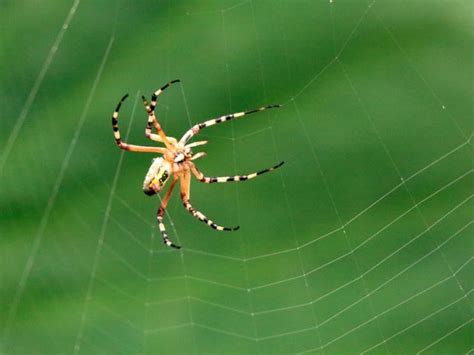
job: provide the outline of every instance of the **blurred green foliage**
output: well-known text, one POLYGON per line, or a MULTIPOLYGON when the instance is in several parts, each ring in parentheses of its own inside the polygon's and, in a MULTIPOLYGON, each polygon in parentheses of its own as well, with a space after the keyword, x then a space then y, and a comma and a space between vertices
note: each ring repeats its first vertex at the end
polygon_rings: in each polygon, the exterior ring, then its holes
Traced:
POLYGON ((3 1, 0 5, 1 40, 0 133, 2 168, 0 172, 0 353, 5 354, 44 353, 293 353, 312 349, 325 354, 358 353, 371 348, 374 353, 412 353, 424 349, 436 353, 466 353, 472 346, 469 333, 472 310, 472 208, 473 26, 471 1, 320 0, 70 1, 28 1, 3 1), (237 233, 219 233, 194 220, 182 207, 177 193, 170 202, 166 221, 170 237, 184 246, 180 252, 164 247, 154 217, 160 199, 145 197, 140 188, 152 155, 122 152, 114 146, 109 117, 122 94, 130 92, 119 122, 123 137, 134 144, 151 144, 143 137, 146 115, 139 97, 178 77, 183 82, 159 97, 158 116, 168 135, 177 136, 204 119, 278 102, 285 107, 207 129, 200 136, 210 141, 198 166, 209 176, 249 173, 283 160, 287 163, 279 170, 246 183, 205 185, 193 180, 191 202, 221 225, 242 225, 237 233))

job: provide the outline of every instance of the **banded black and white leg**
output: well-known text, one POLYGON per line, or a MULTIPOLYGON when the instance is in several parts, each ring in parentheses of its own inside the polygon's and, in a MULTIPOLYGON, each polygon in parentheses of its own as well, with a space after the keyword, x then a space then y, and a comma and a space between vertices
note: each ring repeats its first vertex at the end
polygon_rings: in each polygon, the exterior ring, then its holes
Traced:
POLYGON ((147 124, 145 129, 145 133, 146 137, 152 140, 164 143, 167 148, 174 151, 175 145, 171 143, 169 138, 166 135, 164 131, 156 118, 154 112, 148 104, 146 98, 142 95, 142 99, 148 114, 148 119, 147 124), (154 126, 158 134, 158 135, 152 134, 152 126, 154 126))
POLYGON ((112 116, 112 127, 115 140, 118 147, 125 150, 135 152, 142 152, 157 153, 164 154, 166 151, 166 149, 161 147, 157 147, 141 146, 124 143, 121 139, 120 130, 119 131, 118 122, 119 112, 122 104, 128 96, 128 94, 122 97, 122 98, 117 105, 115 110, 112 116))
POLYGON ((172 85, 176 83, 178 83, 181 81, 178 79, 176 79, 169 82, 152 94, 150 107, 151 111, 154 111, 156 106, 157 101, 157 97, 165 90, 172 85))
POLYGON ((230 114, 226 115, 197 124, 187 131, 179 141, 180 144, 185 145, 191 138, 199 133, 201 129, 220 123, 232 120, 233 119, 243 117, 243 116, 267 110, 267 109, 278 108, 282 105, 269 105, 262 107, 247 111, 230 114))
POLYGON ((175 177, 172 181, 170 186, 166 194, 162 200, 161 204, 157 212, 157 219, 159 226, 160 231, 163 239, 164 244, 170 247, 177 248, 175 249, 180 249, 181 247, 172 243, 169 238, 167 234, 165 226, 163 222, 164 214, 171 195, 174 188, 179 178, 175 177))
POLYGON ((244 181, 252 179, 256 177, 265 173, 270 172, 282 166, 284 163, 283 161, 278 164, 272 167, 256 172, 246 175, 227 176, 217 177, 207 177, 192 163, 187 163, 191 165, 191 170, 193 174, 200 182, 207 183, 218 183, 233 182, 244 181))
MULTIPOLYGON (((147 124, 145 128, 145 136, 151 140, 156 142, 165 143, 163 139, 160 134, 156 134, 152 133, 152 129, 154 126, 158 133, 163 130, 158 122, 156 117, 148 104, 148 102, 144 96, 142 96, 143 103, 148 114, 148 119, 147 124)), ((176 146, 177 144, 177 139, 170 136, 166 136, 168 140, 172 144, 176 146)))
POLYGON ((241 227, 237 226, 232 228, 221 226, 215 223, 198 210, 194 209, 189 200, 190 194, 190 173, 186 172, 181 178, 180 185, 181 183, 181 197, 183 204, 187 211, 193 215, 196 218, 207 225, 216 230, 223 231, 234 231, 239 229, 241 227))

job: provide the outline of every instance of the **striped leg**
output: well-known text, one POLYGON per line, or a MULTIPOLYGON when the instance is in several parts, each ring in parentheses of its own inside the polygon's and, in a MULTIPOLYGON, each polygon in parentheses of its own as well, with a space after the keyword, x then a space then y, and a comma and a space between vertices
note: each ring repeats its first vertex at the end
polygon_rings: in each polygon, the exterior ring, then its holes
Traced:
MULTIPOLYGON (((161 129, 161 128, 156 119, 156 115, 149 115, 149 116, 145 130, 145 136, 151 140, 157 142, 164 143, 164 142, 160 135, 154 134, 152 132, 152 128, 154 125, 156 130, 161 129)), ((145 97, 143 95, 142 98, 145 108, 147 110, 148 114, 151 110, 145 97)), ((173 137, 167 136, 167 138, 171 143, 175 145, 177 144, 177 140, 173 137)))
POLYGON ((189 130, 185 134, 180 140, 179 144, 180 143, 184 145, 195 135, 198 134, 201 129, 207 127, 236 118, 242 117, 246 115, 262 111, 273 108, 278 108, 282 105, 270 105, 243 112, 233 113, 235 114, 226 115, 200 123, 194 126, 189 130))
POLYGON ((165 144, 168 149, 174 150, 174 144, 173 146, 159 124, 153 111, 150 106, 147 105, 147 102, 144 96, 141 97, 143 101, 149 117, 148 118, 147 125, 145 129, 145 135, 152 140, 156 140, 165 144), (158 136, 154 135, 152 136, 152 127, 153 125, 158 133, 158 136))
POLYGON ((284 164, 284 162, 281 162, 275 166, 251 174, 245 175, 230 176, 218 177, 206 177, 195 165, 191 165, 191 170, 196 178, 200 181, 204 183, 220 183, 238 181, 243 181, 252 179, 260 175, 274 170, 278 168, 284 164))
POLYGON ((205 223, 212 228, 221 231, 232 231, 236 230, 240 228, 239 226, 231 228, 225 227, 218 225, 208 218, 202 213, 193 208, 193 207, 189 201, 190 191, 190 175, 188 171, 181 179, 181 197, 183 204, 187 211, 191 213, 195 217, 202 222, 205 223))
POLYGON ((172 192, 175 185, 176 185, 177 179, 178 178, 174 178, 165 196, 162 200, 160 207, 157 212, 157 219, 159 226, 160 231, 162 235, 163 241, 167 246, 172 247, 178 249, 182 248, 181 247, 172 243, 169 238, 166 232, 165 226, 163 222, 163 217, 172 192))
POLYGON ((166 150, 165 148, 157 147, 140 146, 128 144, 123 142, 121 138, 120 132, 118 126, 118 118, 120 109, 122 104, 128 96, 128 94, 123 97, 118 104, 112 117, 112 126, 116 144, 122 149, 129 151, 138 152, 145 152, 165 154, 166 150))
POLYGON ((153 94, 152 95, 150 108, 153 112, 156 106, 157 98, 164 90, 165 90, 170 86, 175 83, 181 82, 179 81, 181 80, 177 79, 169 82, 162 87, 153 94))

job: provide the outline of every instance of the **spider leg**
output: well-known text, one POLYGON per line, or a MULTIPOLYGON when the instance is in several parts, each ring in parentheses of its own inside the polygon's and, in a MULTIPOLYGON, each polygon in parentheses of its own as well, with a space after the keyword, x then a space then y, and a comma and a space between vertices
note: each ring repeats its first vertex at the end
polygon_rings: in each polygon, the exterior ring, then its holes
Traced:
MULTIPOLYGON (((158 122, 155 115, 153 109, 152 111, 151 106, 148 106, 146 100, 144 96, 142 96, 142 98, 144 102, 144 104, 149 116, 148 118, 147 125, 145 129, 145 134, 148 138, 153 139, 151 138, 152 132, 151 134, 152 125, 153 125, 158 133, 160 141, 165 144, 166 147, 171 150, 174 150, 175 146, 171 143, 158 122)), ((156 137, 155 135, 156 139, 159 139, 156 137)))
POLYGON ((120 109, 122 104, 128 96, 128 94, 124 96, 119 102, 113 114, 112 119, 112 125, 115 141, 118 146, 122 149, 129 151, 136 152, 145 152, 165 154, 166 150, 165 148, 157 147, 140 146, 128 144, 122 141, 118 125, 118 118, 120 109))
POLYGON ((189 212, 196 218, 202 222, 205 223, 212 228, 221 231, 231 231, 236 230, 240 228, 239 226, 231 228, 225 227, 218 225, 211 220, 207 218, 204 214, 197 210, 193 208, 193 207, 189 201, 190 191, 190 173, 186 172, 181 178, 180 182, 181 186, 181 197, 184 206, 188 212, 189 212))
POLYGON ((220 177, 206 177, 192 162, 191 169, 193 175, 200 181, 204 183, 221 183, 237 181, 244 181, 252 179, 260 175, 274 170, 278 168, 284 164, 284 162, 280 162, 280 163, 270 168, 265 169, 251 174, 245 175, 228 176, 220 177))
POLYGON ((155 107, 156 107, 157 97, 165 90, 170 86, 175 83, 181 82, 179 81, 181 80, 177 79, 169 82, 152 94, 151 103, 150 107, 151 111, 154 111, 155 107))
POLYGON ((205 140, 206 141, 199 141, 188 144, 184 147, 189 148, 190 148, 198 146, 207 144, 209 142, 205 140))
POLYGON ((151 102, 150 106, 148 106, 145 98, 143 96, 142 98, 149 116, 147 124, 145 131, 145 135, 149 138, 156 141, 164 143, 168 149, 174 150, 177 143, 176 139, 171 137, 167 137, 161 127, 154 113, 156 107, 157 97, 166 89, 170 86, 175 83, 180 82, 180 80, 173 80, 168 83, 152 94, 151 102), (153 125, 158 133, 158 136, 153 134, 150 132, 153 125), (159 136, 160 138, 158 141, 159 136))
POLYGON ((174 187, 175 187, 176 183, 178 179, 174 178, 166 194, 162 200, 161 204, 157 212, 157 219, 159 226, 160 231, 162 235, 163 241, 167 246, 172 247, 178 249, 182 248, 181 247, 172 243, 169 238, 166 232, 165 226, 163 222, 163 217, 168 203, 174 187))
POLYGON ((193 161, 202 157, 206 156, 208 154, 204 152, 199 152, 195 154, 194 154, 191 159, 193 161))
MULTIPOLYGON (((156 120, 156 116, 155 115, 151 116, 149 114, 149 116, 145 130, 145 136, 151 140, 157 142, 164 143, 164 141, 160 135, 152 133, 152 124, 156 129, 158 133, 157 125, 160 127, 156 120)), ((143 95, 142 98, 145 108, 149 113, 151 109, 145 97, 143 95)), ((173 144, 175 145, 177 144, 177 140, 173 137, 167 136, 168 140, 173 144)))
POLYGON ((242 117, 246 115, 262 111, 273 108, 278 108, 282 105, 269 105, 262 107, 244 112, 240 112, 222 116, 214 119, 208 120, 204 122, 197 124, 187 131, 184 135, 180 140, 179 143, 184 145, 195 135, 197 135, 201 129, 207 127, 220 123, 228 121, 232 119, 242 117))

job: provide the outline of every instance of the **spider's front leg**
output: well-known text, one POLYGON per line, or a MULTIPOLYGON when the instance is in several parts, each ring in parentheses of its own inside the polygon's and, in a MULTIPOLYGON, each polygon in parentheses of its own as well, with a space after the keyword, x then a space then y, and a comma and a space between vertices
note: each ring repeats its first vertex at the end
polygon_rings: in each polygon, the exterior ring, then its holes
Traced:
POLYGON ((153 112, 155 108, 157 101, 157 97, 165 90, 173 84, 178 83, 181 81, 178 79, 176 79, 169 82, 159 89, 154 93, 152 95, 150 108, 153 112))
POLYGON ((149 107, 145 97, 141 96, 149 116, 147 124, 145 131, 146 136, 151 139, 155 141, 161 142, 165 144, 167 148, 173 150, 177 143, 176 139, 171 137, 167 137, 161 127, 154 113, 157 101, 158 96, 172 84, 180 82, 180 80, 172 80, 152 94, 151 103, 149 107), (154 126, 157 132, 158 132, 158 136, 151 133, 152 126, 154 126))
MULTIPOLYGON (((162 137, 158 134, 156 134, 152 133, 152 129, 154 126, 157 132, 158 132, 162 131, 161 127, 157 121, 156 117, 153 112, 150 116, 150 112, 152 112, 151 108, 148 102, 144 96, 142 96, 143 103, 145 108, 148 113, 148 119, 147 124, 145 128, 145 136, 151 140, 156 142, 165 143, 162 137)), ((177 142, 176 138, 170 136, 166 136, 169 142, 174 146, 176 146, 178 142, 177 142)))
POLYGON ((145 135, 149 138, 156 141, 163 142, 168 149, 173 150, 175 149, 175 145, 170 142, 169 138, 168 138, 158 122, 153 111, 150 106, 147 105, 146 99, 143 96, 142 98, 149 116, 147 124, 145 131, 145 135), (157 132, 158 132, 158 136, 152 135, 151 130, 152 124, 154 125, 157 132))
POLYGON ((164 213, 170 198, 170 197, 178 179, 176 176, 173 176, 173 180, 165 196, 162 200, 161 204, 157 212, 157 219, 159 226, 160 231, 162 235, 163 241, 167 246, 172 247, 178 249, 182 248, 181 247, 172 243, 169 238, 166 232, 165 226, 163 222, 164 213))
POLYGON ((182 175, 180 179, 181 191, 181 197, 183 204, 187 211, 193 215, 196 218, 202 222, 205 223, 212 228, 221 231, 233 231, 241 228, 238 226, 231 228, 218 225, 211 220, 207 218, 204 214, 197 210, 193 208, 189 200, 190 194, 190 184, 191 176, 189 171, 185 171, 183 175, 182 175))
POLYGON ((148 113, 148 121, 145 130, 145 135, 152 140, 158 142, 164 143, 168 149, 173 150, 176 148, 177 143, 176 139, 171 137, 167 137, 161 126, 156 118, 155 113, 156 101, 158 97, 165 90, 170 86, 175 83, 179 83, 179 80, 172 80, 160 89, 154 92, 151 98, 151 103, 148 107, 148 103, 143 95, 142 97, 143 103, 148 113), (150 132, 153 125, 158 133, 157 135, 150 132))
POLYGON ((277 108, 281 107, 281 105, 270 105, 247 111, 230 114, 226 115, 197 124, 187 131, 179 141, 180 144, 184 145, 194 136, 198 134, 201 129, 207 127, 224 122, 247 115, 263 111, 268 109, 277 108))
POLYGON ((119 102, 112 116, 112 125, 114 137, 116 142, 117 146, 124 150, 136 152, 145 152, 165 154, 166 149, 161 147, 157 147, 139 146, 125 143, 121 139, 120 131, 118 126, 118 122, 119 112, 122 104, 128 96, 128 94, 124 96, 119 102))

